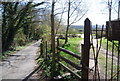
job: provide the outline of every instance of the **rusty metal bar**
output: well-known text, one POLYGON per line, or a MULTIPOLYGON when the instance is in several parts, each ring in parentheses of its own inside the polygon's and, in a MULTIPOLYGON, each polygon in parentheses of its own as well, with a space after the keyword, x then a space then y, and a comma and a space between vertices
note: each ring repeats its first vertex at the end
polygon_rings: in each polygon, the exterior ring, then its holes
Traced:
POLYGON ((107 25, 106 26, 106 36, 107 40, 106 43, 107 41, 106 52, 106 60, 105 73, 105 78, 107 81, 107 75, 108 77, 107 73, 108 69, 107 70, 108 65, 107 67, 108 61, 108 37, 109 33, 108 28, 109 28, 109 24, 107 25))
POLYGON ((98 58, 97 60, 98 55, 97 57, 98 53, 97 55, 98 49, 98 33, 97 28, 98 30, 98 25, 96 23, 96 51, 95 64, 95 75, 94 73, 95 77, 95 81, 97 78, 97 70, 98 58))
POLYGON ((57 61, 59 65, 60 65, 65 69, 68 71, 79 80, 81 79, 81 75, 80 77, 77 73, 74 72, 66 66, 60 62, 57 61))
POLYGON ((80 55, 77 54, 72 52, 60 47, 57 47, 57 49, 66 53, 79 59, 81 59, 80 55))
MULTIPOLYGON (((112 55, 111 68, 111 78, 113 75, 113 64, 114 60, 113 62, 114 50, 114 40, 112 40, 112 55)), ((112 81, 112 77, 111 80, 112 81)))
POLYGON ((119 62, 120 64, 120 40, 118 43, 118 56, 117 69, 118 73, 117 76, 117 81, 119 81, 120 79, 120 72, 119 71, 120 67, 119 62))
POLYGON ((60 55, 58 57, 64 61, 69 64, 73 67, 79 70, 81 69, 81 66, 77 65, 79 64, 76 64, 69 60, 60 55))

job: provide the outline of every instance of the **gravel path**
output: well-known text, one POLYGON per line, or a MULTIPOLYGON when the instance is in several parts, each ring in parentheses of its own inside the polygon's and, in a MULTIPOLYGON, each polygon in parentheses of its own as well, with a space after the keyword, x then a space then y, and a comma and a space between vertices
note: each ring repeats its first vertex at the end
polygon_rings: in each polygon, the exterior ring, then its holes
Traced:
POLYGON ((2 72, 0 72, 0 75, 2 75, 0 78, 1 79, 23 79, 33 71, 36 65, 36 61, 35 60, 39 46, 40 40, 39 41, 33 44, 31 44, 31 45, 16 53, 12 55, 7 59, 6 60, 1 62, 0 65, 0 69, 2 69, 2 72))

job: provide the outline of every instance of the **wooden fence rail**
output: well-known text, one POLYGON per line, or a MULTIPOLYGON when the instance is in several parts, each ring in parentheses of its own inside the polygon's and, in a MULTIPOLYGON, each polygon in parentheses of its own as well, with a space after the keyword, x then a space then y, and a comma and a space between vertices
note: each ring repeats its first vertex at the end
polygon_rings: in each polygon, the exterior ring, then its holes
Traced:
POLYGON ((73 57, 78 59, 79 61, 81 59, 80 55, 77 54, 65 49, 61 47, 59 47, 59 39, 57 37, 57 54, 56 55, 59 60, 57 60, 57 62, 61 67, 62 65, 63 69, 65 69, 78 79, 81 79, 81 76, 73 71, 71 71, 73 70, 69 68, 61 62, 59 62, 62 60, 70 65, 74 68, 77 68, 75 69, 80 70, 82 66, 80 66, 80 65, 75 63, 70 60, 65 58, 66 57, 61 56, 60 53, 61 51, 65 53, 66 54, 71 55, 73 57), (61 59, 61 60, 60 60, 60 59, 61 59))
POLYGON ((80 55, 77 54, 72 52, 60 47, 57 47, 57 49, 66 53, 70 55, 79 59, 81 59, 80 55))
POLYGON ((81 79, 81 75, 80 77, 77 73, 74 72, 69 68, 62 63, 61 62, 57 62, 58 64, 68 71, 74 76, 78 79, 80 80, 81 79))
POLYGON ((64 61, 69 64, 75 68, 79 70, 81 69, 81 66, 77 64, 76 64, 73 62, 67 59, 60 55, 57 56, 64 61))

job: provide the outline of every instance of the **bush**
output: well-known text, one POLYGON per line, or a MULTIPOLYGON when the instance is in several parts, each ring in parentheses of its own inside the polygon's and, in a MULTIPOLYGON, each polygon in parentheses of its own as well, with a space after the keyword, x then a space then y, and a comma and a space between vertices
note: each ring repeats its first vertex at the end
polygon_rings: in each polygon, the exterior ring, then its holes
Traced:
POLYGON ((13 44, 15 46, 21 46, 25 45, 27 41, 26 37, 23 33, 22 29, 21 28, 15 36, 13 44))

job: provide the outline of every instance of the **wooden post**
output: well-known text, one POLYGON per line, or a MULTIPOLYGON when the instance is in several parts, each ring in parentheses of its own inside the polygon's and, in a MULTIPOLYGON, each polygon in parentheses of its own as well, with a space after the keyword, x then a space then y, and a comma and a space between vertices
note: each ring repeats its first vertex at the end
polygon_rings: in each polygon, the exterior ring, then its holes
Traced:
POLYGON ((84 23, 84 45, 82 45, 82 53, 83 51, 82 56, 82 80, 84 81, 88 81, 89 77, 89 71, 88 73, 89 69, 88 71, 89 63, 89 57, 90 43, 90 35, 91 27, 91 23, 89 19, 87 18, 84 23), (86 67, 87 67, 87 68, 86 69, 86 67))
MULTIPOLYGON (((61 54, 60 53, 60 50, 58 50, 59 44, 59 38, 57 38, 57 55, 61 54)), ((61 66, 59 64, 58 67, 59 73, 61 69, 61 66)), ((59 63, 60 59, 59 56, 58 56, 57 60, 59 63)))
POLYGON ((52 0, 52 4, 51 17, 51 41, 52 55, 52 73, 51 71, 52 75, 51 73, 52 79, 54 77, 56 73, 55 74, 56 69, 56 65, 55 60, 56 56, 55 55, 55 34, 54 21, 54 8, 55 2, 56 1, 52 0))
POLYGON ((46 61, 47 59, 47 40, 46 43, 46 54, 45 52, 46 56, 46 61))
POLYGON ((41 40, 40 49, 40 54, 43 58, 43 39, 41 40))
POLYGON ((59 38, 57 38, 57 48, 59 45, 59 38))
POLYGON ((57 54, 61 53, 60 52, 59 48, 58 50, 59 44, 59 38, 57 38, 57 54))

